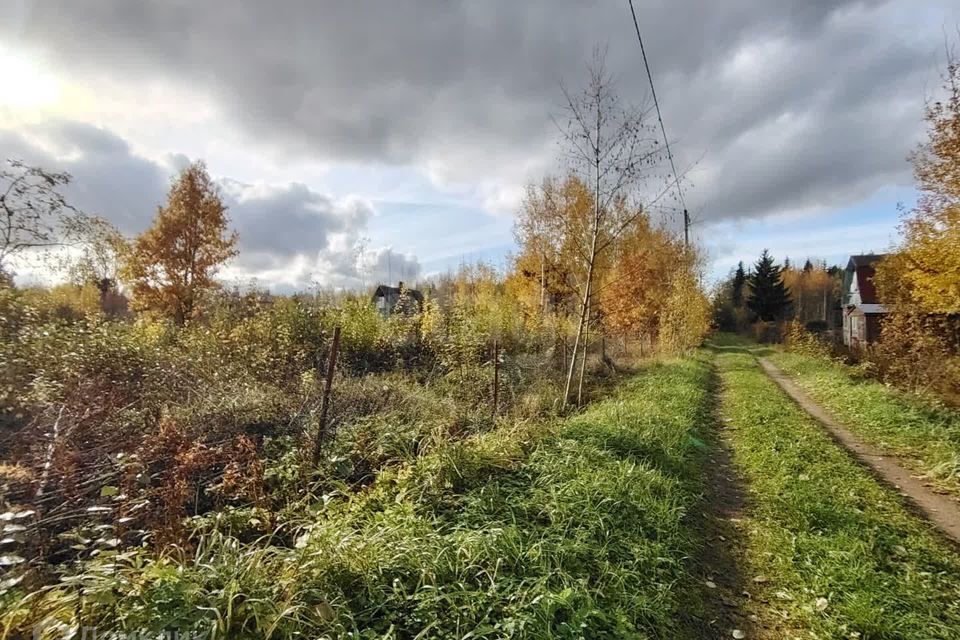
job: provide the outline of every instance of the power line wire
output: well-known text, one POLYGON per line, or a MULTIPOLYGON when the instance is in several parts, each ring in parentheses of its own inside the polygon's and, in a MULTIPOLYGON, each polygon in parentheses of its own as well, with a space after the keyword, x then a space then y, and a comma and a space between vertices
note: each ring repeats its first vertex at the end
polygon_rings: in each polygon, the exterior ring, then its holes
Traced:
POLYGON ((673 173, 680 203, 683 209, 684 219, 684 230, 685 244, 689 245, 689 228, 690 224, 689 215, 685 203, 682 189, 676 169, 666 132, 653 82, 652 76, 641 35, 635 10, 633 0, 628 0, 634 24, 640 47, 645 68, 659 123, 663 137, 672 173, 673 173))

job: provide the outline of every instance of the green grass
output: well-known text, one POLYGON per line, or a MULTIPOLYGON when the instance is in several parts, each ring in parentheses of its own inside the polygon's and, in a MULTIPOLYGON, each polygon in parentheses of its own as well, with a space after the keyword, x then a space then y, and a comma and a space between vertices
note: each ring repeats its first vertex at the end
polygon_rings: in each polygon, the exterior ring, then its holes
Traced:
POLYGON ((653 365, 580 415, 552 425, 504 424, 489 432, 438 448, 414 463, 382 472, 373 486, 363 492, 304 507, 278 523, 276 535, 247 544, 221 530, 205 533, 195 551, 107 553, 81 566, 57 585, 10 608, 5 616, 9 631, 29 629, 34 622, 100 625, 102 630, 211 630, 217 638, 584 638, 687 638, 682 622, 701 608, 699 588, 690 577, 690 564, 702 543, 698 526, 704 447, 699 425, 708 424, 711 409, 710 366, 701 359, 653 365))
POLYGON ((960 638, 960 556, 925 523, 905 510, 896 494, 882 486, 835 444, 819 426, 782 393, 762 371, 746 347, 730 344, 715 347, 722 385, 722 412, 729 424, 735 464, 743 471, 749 486, 748 516, 745 520, 747 570, 769 580, 749 586, 770 602, 769 611, 783 614, 780 623, 788 630, 779 636, 832 638, 905 639, 960 638))
POLYGON ((960 497, 960 412, 939 406, 918 397, 912 396, 876 381, 855 377, 850 367, 822 358, 777 350, 768 358, 788 374, 818 402, 828 409, 845 426, 871 444, 904 459, 911 468, 926 475, 941 488, 960 497))

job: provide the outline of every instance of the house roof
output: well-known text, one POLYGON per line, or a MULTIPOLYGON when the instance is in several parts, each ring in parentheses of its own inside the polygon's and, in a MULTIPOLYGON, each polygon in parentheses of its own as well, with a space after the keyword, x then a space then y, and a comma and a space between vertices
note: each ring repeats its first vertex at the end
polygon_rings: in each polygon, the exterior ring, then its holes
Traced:
MULTIPOLYGON (((399 296, 401 292, 401 288, 387 285, 379 285, 376 289, 373 295, 374 298, 381 297, 399 296)), ((424 296, 419 290, 407 288, 405 290, 407 294, 416 300, 421 303, 424 301, 424 296)))
POLYGON ((883 304, 869 303, 863 303, 865 304, 853 305, 853 309, 858 310, 865 314, 880 314, 887 313, 887 309, 883 304))
POLYGON ((848 263, 847 270, 851 271, 858 267, 869 266, 873 266, 888 255, 886 254, 863 254, 859 255, 851 255, 850 259, 848 263))
POLYGON ((861 303, 865 305, 877 305, 880 301, 873 280, 875 272, 875 265, 888 254, 864 254, 851 256, 846 269, 849 275, 844 281, 849 282, 855 276, 861 303))

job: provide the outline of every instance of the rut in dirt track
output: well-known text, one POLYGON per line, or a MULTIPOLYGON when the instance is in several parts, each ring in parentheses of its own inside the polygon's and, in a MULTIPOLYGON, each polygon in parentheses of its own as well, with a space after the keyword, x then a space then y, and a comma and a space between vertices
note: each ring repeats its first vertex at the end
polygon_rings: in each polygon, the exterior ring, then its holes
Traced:
MULTIPOLYGON (((749 579, 742 570, 741 552, 745 547, 743 521, 747 506, 747 491, 745 482, 733 463, 731 446, 725 431, 728 427, 716 406, 714 410, 713 428, 706 434, 710 449, 706 467, 706 489, 703 505, 703 534, 707 544, 698 560, 697 578, 706 590, 706 619, 699 620, 687 630, 690 638, 732 638, 735 630, 742 631, 747 638, 766 637, 756 616, 750 612, 756 608, 751 600, 749 579)), ((719 404, 719 383, 715 380, 714 399, 719 404)))

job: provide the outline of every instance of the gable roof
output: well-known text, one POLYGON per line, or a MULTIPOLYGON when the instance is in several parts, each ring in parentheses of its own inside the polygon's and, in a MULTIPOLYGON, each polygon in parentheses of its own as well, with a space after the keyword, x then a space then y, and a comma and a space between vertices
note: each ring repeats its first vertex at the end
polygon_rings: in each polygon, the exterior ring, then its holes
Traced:
POLYGON ((851 256, 846 269, 848 275, 844 278, 846 290, 845 294, 849 294, 852 290, 852 285, 855 279, 857 289, 859 296, 859 302, 864 305, 875 305, 881 302, 878 298, 876 288, 873 281, 875 266, 878 262, 887 256, 887 254, 863 254, 851 256))
MULTIPOLYGON (((387 285, 379 285, 376 289, 373 295, 374 298, 382 297, 391 298, 400 296, 401 292, 401 288, 387 285)), ((408 295, 422 304, 425 298, 420 291, 415 289, 406 288, 405 290, 408 295)))
POLYGON ((867 266, 873 266, 883 258, 887 257, 887 254, 862 254, 858 255, 851 255, 851 256, 846 269, 851 271, 857 268, 867 266))

